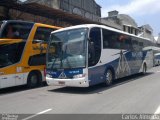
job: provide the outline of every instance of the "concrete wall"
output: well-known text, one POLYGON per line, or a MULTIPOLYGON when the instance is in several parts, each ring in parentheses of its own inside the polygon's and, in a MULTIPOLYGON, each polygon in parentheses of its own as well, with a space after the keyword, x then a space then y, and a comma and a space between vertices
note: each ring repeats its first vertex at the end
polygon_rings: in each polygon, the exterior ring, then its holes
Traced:
POLYGON ((99 5, 98 6, 94 0, 60 0, 60 9, 62 9, 64 11, 68 12, 72 14, 76 14, 86 18, 90 19, 94 21, 100 21, 101 13, 101 9, 99 5))
POLYGON ((60 19, 52 19, 36 15, 27 13, 25 12, 20 11, 12 9, 10 9, 9 12, 10 19, 21 20, 35 22, 43 23, 52 25, 64 27, 71 26, 71 24, 67 22, 59 20, 60 19))

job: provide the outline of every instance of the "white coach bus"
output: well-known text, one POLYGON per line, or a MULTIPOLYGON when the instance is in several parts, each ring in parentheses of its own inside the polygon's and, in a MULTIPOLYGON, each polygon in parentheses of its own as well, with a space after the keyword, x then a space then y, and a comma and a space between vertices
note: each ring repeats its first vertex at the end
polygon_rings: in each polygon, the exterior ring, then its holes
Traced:
POLYGON ((154 53, 154 58, 155 66, 159 66, 160 64, 160 53, 156 53, 155 55, 154 53))
POLYGON ((55 31, 51 34, 51 38, 48 46, 47 57, 46 78, 48 85, 55 85, 77 87, 87 87, 101 83, 105 83, 107 85, 112 85, 113 80, 135 74, 140 73, 144 73, 153 66, 153 56, 154 58, 153 52, 151 48, 152 44, 149 40, 132 35, 116 29, 101 25, 89 24, 84 24, 86 25, 81 25, 70 27, 55 31))

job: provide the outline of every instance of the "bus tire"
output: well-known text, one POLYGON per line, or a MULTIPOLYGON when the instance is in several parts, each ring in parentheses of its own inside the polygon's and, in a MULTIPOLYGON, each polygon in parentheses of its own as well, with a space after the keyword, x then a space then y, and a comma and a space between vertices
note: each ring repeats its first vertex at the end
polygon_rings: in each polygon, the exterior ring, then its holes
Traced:
POLYGON ((114 75, 111 69, 107 69, 109 70, 106 70, 105 75, 105 84, 108 86, 112 85, 114 76, 112 75, 114 75))
POLYGON ((42 82, 41 83, 42 79, 40 76, 40 73, 36 71, 33 71, 29 73, 27 80, 27 87, 32 88, 34 88, 40 86, 40 85, 42 82))
POLYGON ((147 71, 147 66, 145 62, 143 65, 143 69, 142 74, 145 75, 147 71))

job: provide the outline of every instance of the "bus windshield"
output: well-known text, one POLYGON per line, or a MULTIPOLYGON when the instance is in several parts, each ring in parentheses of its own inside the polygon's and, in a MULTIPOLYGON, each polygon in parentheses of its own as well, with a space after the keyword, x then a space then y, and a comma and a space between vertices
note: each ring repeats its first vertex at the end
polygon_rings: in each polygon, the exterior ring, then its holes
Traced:
POLYGON ((14 22, 9 22, 4 25, 0 27, 2 27, 1 29, 1 33, 0 38, 4 38, 15 39, 27 39, 33 26, 33 24, 31 23, 14 22))
POLYGON ((83 28, 79 29, 69 30, 66 31, 60 32, 55 33, 51 35, 51 40, 49 45, 48 52, 47 69, 63 69, 78 68, 85 67, 86 65, 86 49, 87 51, 86 47, 87 29, 83 28))

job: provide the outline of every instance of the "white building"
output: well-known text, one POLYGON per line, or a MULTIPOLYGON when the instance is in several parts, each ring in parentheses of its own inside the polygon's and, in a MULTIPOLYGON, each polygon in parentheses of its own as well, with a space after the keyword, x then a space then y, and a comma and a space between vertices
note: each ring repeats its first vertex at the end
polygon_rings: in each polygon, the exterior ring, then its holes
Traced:
POLYGON ((160 45, 160 32, 159 35, 157 38, 157 43, 159 47, 160 45))
POLYGON ((140 32, 139 30, 139 35, 138 36, 146 38, 149 38, 152 42, 156 43, 156 41, 153 35, 153 31, 152 27, 148 24, 147 24, 145 25, 144 25, 140 27, 139 28, 140 32))
MULTIPOLYGON (((138 26, 134 19, 129 16, 130 15, 123 14, 119 14, 119 12, 115 10, 113 11, 108 12, 108 17, 102 18, 103 21, 105 21, 107 22, 105 23, 110 22, 111 25, 113 26, 117 26, 117 29, 119 29, 126 32, 137 35, 139 30, 138 27, 138 26)), ((104 23, 106 22, 102 22, 104 23)))

